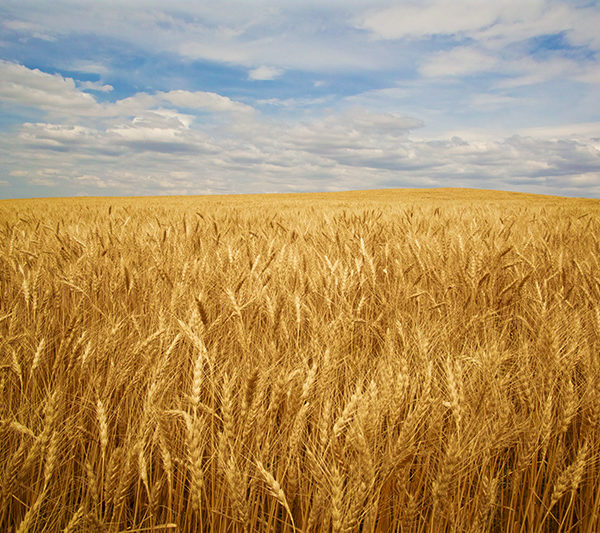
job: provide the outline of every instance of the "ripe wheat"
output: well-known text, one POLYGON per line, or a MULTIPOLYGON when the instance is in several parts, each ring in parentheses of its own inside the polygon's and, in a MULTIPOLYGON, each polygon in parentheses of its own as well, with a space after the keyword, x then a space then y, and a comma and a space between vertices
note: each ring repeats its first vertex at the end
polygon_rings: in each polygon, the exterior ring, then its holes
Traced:
POLYGON ((0 204, 0 531, 239 531, 432 532, 456 531, 539 532, 600 530, 600 361, 600 202, 495 192, 439 190, 435 191, 378 191, 334 194, 191 198, 16 200, 0 204))

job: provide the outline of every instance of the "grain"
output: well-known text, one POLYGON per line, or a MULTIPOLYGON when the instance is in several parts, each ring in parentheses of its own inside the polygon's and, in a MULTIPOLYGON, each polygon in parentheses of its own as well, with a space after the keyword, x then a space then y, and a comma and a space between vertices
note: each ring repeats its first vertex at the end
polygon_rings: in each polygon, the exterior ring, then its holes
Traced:
POLYGON ((227 197, 0 200, 0 531, 162 530, 224 531, 504 531, 600 531, 600 469, 600 286, 600 202, 488 191, 408 190, 305 195, 227 197))

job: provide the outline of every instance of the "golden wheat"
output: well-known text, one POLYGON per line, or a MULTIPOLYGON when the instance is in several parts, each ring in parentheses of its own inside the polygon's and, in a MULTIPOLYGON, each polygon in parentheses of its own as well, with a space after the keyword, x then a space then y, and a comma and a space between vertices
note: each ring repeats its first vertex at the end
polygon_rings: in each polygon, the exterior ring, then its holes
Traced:
POLYGON ((378 191, 332 194, 179 198, 15 200, 0 203, 0 531, 234 531, 439 532, 450 531, 539 532, 600 530, 600 361, 600 201, 442 188, 436 191, 378 191))

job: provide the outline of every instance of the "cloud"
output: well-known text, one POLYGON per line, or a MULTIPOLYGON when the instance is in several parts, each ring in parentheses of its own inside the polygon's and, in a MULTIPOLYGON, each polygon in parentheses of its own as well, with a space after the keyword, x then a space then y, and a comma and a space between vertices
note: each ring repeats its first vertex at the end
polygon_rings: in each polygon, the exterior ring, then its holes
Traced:
POLYGON ((4 60, 0 62, 0 101, 5 119, 0 126, 0 176, 23 184, 22 192, 42 183, 62 194, 133 194, 326 190, 369 187, 461 185, 600 196, 598 105, 594 90, 600 82, 598 63, 600 12, 593 3, 546 0, 487 2, 472 0, 409 0, 391 3, 380 0, 316 2, 235 1, 227 6, 172 0, 167 6, 157 0, 124 2, 59 0, 50 4, 24 0, 3 5, 0 32, 4 60), (40 31, 55 41, 42 43, 34 37, 40 31))
MULTIPOLYGON (((445 0, 405 1, 389 6, 378 0, 359 2, 291 2, 282 4, 266 0, 253 2, 233 1, 226 10, 206 4, 172 0, 167 7, 156 1, 144 3, 144 10, 137 1, 116 3, 102 0, 84 6, 73 0, 63 0, 46 7, 32 0, 23 0, 17 4, 5 7, 5 25, 19 27, 24 34, 42 29, 49 35, 66 43, 76 35, 92 35, 103 43, 135 50, 145 57, 154 54, 169 54, 176 58, 207 61, 247 69, 249 80, 272 80, 291 70, 303 70, 315 73, 375 71, 394 65, 399 69, 408 68, 415 59, 421 64, 422 54, 430 54, 451 43, 472 47, 489 56, 537 38, 560 36, 566 45, 600 51, 600 11, 596 6, 573 2, 566 3, 549 0, 504 0, 500 2, 482 2, 478 0, 445 0)), ((70 69, 105 74, 112 66, 99 54, 102 59, 73 59, 70 69)), ((441 71, 443 64, 423 65, 424 71, 441 71)))
POLYGON ((563 34, 569 43, 600 48, 600 38, 596 29, 600 26, 600 13, 597 6, 539 0, 504 0, 500 2, 482 2, 478 0, 427 0, 423 2, 407 2, 390 7, 370 9, 354 18, 355 25, 370 32, 372 38, 389 40, 408 39, 422 39, 437 35, 472 39, 489 48, 500 48, 540 36, 563 34))
POLYGON ((420 72, 425 76, 430 77, 453 76, 461 76, 477 72, 493 70, 497 64, 497 60, 492 56, 473 47, 467 46, 460 46, 447 51, 438 52, 429 57, 420 68, 420 72))
POLYGON ((98 106, 92 96, 81 91, 77 88, 73 79, 64 77, 58 74, 49 74, 36 69, 30 69, 22 65, 6 61, 0 59, 0 100, 12 104, 35 107, 45 111, 62 111, 84 113, 89 113, 98 106))
POLYGON ((81 88, 95 91, 104 92, 109 92, 113 91, 114 87, 109 84, 102 84, 101 82, 83 81, 76 84, 81 88))
POLYGON ((369 30, 375 38, 385 39, 418 38, 439 34, 453 34, 463 32, 473 31, 491 24, 506 10, 505 4, 509 4, 517 2, 488 3, 484 4, 476 0, 439 0, 420 3, 408 3, 371 11, 355 21, 358 27, 369 30))
POLYGON ((495 83, 495 86, 499 88, 511 88, 542 83, 554 79, 558 79, 567 77, 574 78, 587 68, 574 61, 564 58, 556 57, 545 60, 538 61, 528 57, 523 57, 516 60, 504 62, 503 67, 499 72, 507 74, 506 78, 495 83))
POLYGON ((160 92, 155 95, 157 101, 166 101, 178 107, 219 112, 250 113, 254 111, 252 107, 242 103, 233 101, 229 98, 213 92, 197 91, 194 92, 181 90, 175 90, 163 93, 160 92))
POLYGON ((110 72, 110 68, 107 65, 97 61, 81 60, 76 59, 70 61, 68 66, 70 70, 77 72, 104 75, 108 74, 110 72))
POLYGON ((249 71, 248 76, 250 80, 272 80, 279 77, 283 74, 283 70, 279 68, 272 67, 266 66, 260 66, 249 71))
MULTIPOLYGON (((76 35, 93 35, 94 39, 112 42, 141 51, 143 55, 156 54, 171 54, 176 57, 235 65, 251 70, 274 69, 280 70, 301 69, 325 72, 358 68, 371 70, 382 66, 385 59, 395 55, 376 43, 367 43, 365 39, 356 40, 357 32, 348 21, 348 7, 346 2, 292 2, 283 4, 261 0, 255 2, 237 1, 229 3, 227 9, 204 2, 191 3, 183 0, 172 0, 167 7, 159 2, 112 2, 101 0, 83 5, 73 0, 63 0, 46 7, 33 0, 23 0, 17 5, 3 7, 6 18, 26 24, 37 24, 59 40, 66 40, 76 35)), ((363 8, 358 4, 350 8, 350 12, 360 12, 363 8)))
POLYGON ((316 97, 312 98, 308 97, 284 98, 276 98, 258 99, 255 103, 260 106, 272 106, 280 108, 297 109, 303 108, 318 107, 330 102, 333 98, 325 96, 326 97, 316 97))
POLYGON ((575 75, 575 80, 582 82, 596 85, 600 85, 600 62, 595 63, 587 66, 582 67, 579 73, 575 75))
MULTIPOLYGON (((12 104, 36 108, 52 115, 75 119, 79 117, 106 117, 131 116, 142 111, 163 106, 174 108, 181 108, 212 113, 223 113, 250 114, 254 111, 252 107, 213 92, 176 90, 164 92, 158 91, 152 94, 140 92, 132 96, 112 102, 100 103, 90 94, 86 93, 82 89, 97 87, 96 83, 79 81, 56 74, 48 74, 37 69, 30 69, 22 65, 6 61, 0 60, 0 101, 12 104)), ((110 85, 101 85, 100 90, 109 92, 110 85)))
POLYGON ((600 122, 585 122, 583 123, 574 123, 540 127, 530 127, 519 129, 518 134, 522 137, 530 137, 542 139, 552 139, 556 140, 565 139, 576 139, 583 140, 588 139, 591 141, 590 146, 594 146, 594 138, 596 141, 595 148, 600 151, 600 122))
POLYGON ((410 131, 422 127, 423 123, 420 120, 391 113, 373 113, 359 107, 355 107, 338 114, 331 114, 323 118, 300 124, 292 128, 286 136, 296 146, 304 147, 315 153, 326 153, 330 154, 340 149, 345 152, 353 148, 362 149, 384 149, 391 143, 396 143, 399 138, 405 137, 410 131))
POLYGON ((23 34, 27 35, 27 38, 33 38, 51 42, 57 40, 54 36, 46 32, 43 26, 35 23, 17 20, 4 20, 0 25, 8 30, 13 31, 18 34, 23 34))
POLYGON ((472 107, 480 109, 485 109, 489 110, 492 109, 496 110, 514 106, 516 104, 523 103, 523 101, 511 96, 501 95, 503 94, 483 93, 479 93, 472 96, 470 103, 472 107))
POLYGON ((81 126, 41 123, 26 123, 22 125, 19 137, 25 143, 32 146, 37 146, 41 148, 56 149, 62 148, 75 150, 78 145, 84 145, 92 143, 96 136, 96 130, 81 126))
POLYGON ((16 177, 25 160, 31 171, 21 174, 23 180, 64 192, 98 194, 174 194, 357 189, 379 187, 462 186, 525 190, 532 192, 556 192, 558 187, 564 194, 600 196, 600 143, 588 135, 597 130, 597 124, 581 125, 578 135, 568 139, 539 136, 540 132, 501 139, 480 139, 477 135, 430 140, 413 138, 412 133, 423 125, 419 120, 394 113, 374 113, 359 107, 351 107, 319 118, 292 121, 253 116, 252 128, 239 128, 233 123, 216 131, 195 129, 193 119, 184 113, 164 109, 139 111, 132 120, 124 121, 117 116, 109 126, 93 128, 46 123, 29 123, 22 126, 19 137, 2 139, 10 154, 3 163, 16 177))

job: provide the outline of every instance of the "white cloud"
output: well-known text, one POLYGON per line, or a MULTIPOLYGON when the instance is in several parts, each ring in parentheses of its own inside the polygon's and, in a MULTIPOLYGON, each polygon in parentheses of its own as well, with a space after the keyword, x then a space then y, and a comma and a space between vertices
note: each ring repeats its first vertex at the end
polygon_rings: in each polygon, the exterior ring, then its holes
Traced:
POLYGON ((591 64, 582 66, 580 68, 580 72, 573 77, 578 81, 582 82, 596 85, 600 85, 600 62, 597 61, 591 64))
POLYGON ((430 77, 455 76, 462 76, 476 72, 493 70, 497 64, 497 60, 492 56, 472 47, 464 46, 460 46, 447 51, 438 52, 429 57, 420 68, 420 72, 425 76, 430 77))
POLYGON ((526 7, 528 3, 519 3, 511 16, 499 19, 495 24, 480 28, 468 35, 489 47, 499 48, 535 37, 541 37, 549 35, 563 34, 566 41, 576 46, 589 46, 597 50, 600 49, 600 37, 597 30, 600 24, 600 13, 596 7, 592 6, 584 7, 573 3, 547 2, 539 2, 535 9, 520 11, 519 6, 526 7))
POLYGON ((211 92, 197 91, 193 92, 181 90, 174 90, 169 92, 156 94, 157 99, 163 99, 178 107, 197 109, 203 109, 208 111, 221 112, 250 113, 254 111, 252 107, 239 102, 234 101, 227 97, 211 92))
POLYGON ((216 133, 194 129, 185 114, 164 109, 140 111, 130 122, 114 117, 110 126, 90 128, 47 123, 31 123, 23 126, 19 138, 2 138, 11 153, 4 164, 16 172, 22 171, 23 180, 78 193, 140 194, 330 190, 402 186, 472 186, 584 195, 600 189, 600 152, 597 140, 588 136, 597 130, 596 124, 579 125, 578 136, 567 139, 560 130, 557 138, 542 136, 543 131, 509 138, 448 137, 435 140, 413 138, 412 132, 422 125, 419 120, 392 113, 374 113, 355 107, 310 120, 286 122, 255 116, 252 128, 238 128, 233 122, 216 133), (29 170, 22 169, 26 160, 29 170))
POLYGON ((31 37, 51 42, 56 40, 56 37, 46 32, 43 26, 35 23, 17 20, 5 20, 0 24, 5 28, 18 33, 25 34, 29 37, 31 37))
POLYGON ((249 71, 248 77, 252 80, 272 80, 279 77, 283 74, 283 70, 279 68, 272 67, 266 66, 260 66, 249 71))
POLYGON ((75 82, 69 78, 65 78, 58 74, 49 74, 36 69, 30 69, 24 66, 11 62, 0 60, 0 100, 13 104, 34 107, 47 111, 66 111, 70 113, 90 113, 97 107, 97 103, 92 96, 77 89, 75 82))
MULTIPOLYGON (((600 140, 600 122, 588 122, 584 123, 561 124, 559 125, 540 127, 529 127, 518 130, 519 135, 527 137, 532 137, 544 139, 552 139, 556 140, 563 139, 591 139, 590 146, 594 146, 593 139, 600 140)), ((600 145, 597 141, 595 145, 596 150, 600 150, 600 145)))
POLYGON ((157 143, 171 144, 180 140, 185 145, 185 139, 181 136, 181 132, 176 129, 159 128, 137 127, 130 127, 124 126, 110 129, 106 133, 113 134, 120 138, 124 142, 130 142, 148 143, 155 147, 157 143))
POLYGON ((514 97, 503 95, 502 94, 478 93, 471 98, 471 106, 480 109, 505 109, 513 106, 516 104, 522 104, 524 103, 522 99, 520 100, 514 97))
POLYGON ((503 80, 495 83, 495 86, 499 88, 508 88, 517 87, 545 82, 549 80, 569 77, 571 79, 577 76, 581 71, 582 67, 575 61, 563 58, 552 58, 541 61, 537 61, 527 57, 523 57, 512 61, 505 61, 499 71, 500 73, 504 73, 510 76, 503 80))
POLYGON ((77 125, 76 126, 70 125, 39 123, 26 123, 21 126, 20 138, 27 143, 37 143, 51 147, 66 146, 74 147, 74 145, 84 143, 91 138, 95 137, 96 131, 93 129, 77 125))
POLYGON ((136 114, 131 121, 132 125, 138 128, 161 128, 183 130, 189 129, 194 119, 194 116, 167 109, 148 109, 136 114))
POLYGON ((105 64, 94 61, 84 60, 69 60, 68 65, 65 65, 65 69, 73 71, 80 72, 103 75, 107 75, 110 71, 109 67, 105 64))
POLYGON ((16 21, 41 25, 50 34, 63 38, 76 33, 80 35, 91 34, 97 38, 110 39, 130 45, 147 53, 168 53, 196 60, 205 60, 241 66, 250 70, 266 65, 271 69, 313 69, 324 71, 359 68, 370 69, 381 67, 386 58, 393 58, 395 54, 374 43, 366 46, 365 40, 356 41, 356 31, 348 22, 349 14, 363 11, 362 3, 350 6, 345 2, 298 2, 282 3, 260 0, 255 2, 233 1, 225 9, 219 4, 173 0, 166 6, 159 2, 111 2, 104 0, 83 4, 74 0, 64 0, 45 6, 34 0, 21 0, 18 5, 5 7, 6 16, 16 21))
POLYGON ((401 5, 373 10, 357 20, 357 26, 371 31, 374 37, 385 39, 418 38, 438 34, 451 34, 475 30, 492 24, 506 9, 504 5, 512 2, 489 2, 485 3, 475 0, 438 0, 432 1, 411 3, 407 2, 401 5))
POLYGON ((95 91, 104 92, 109 92, 113 91, 114 87, 109 84, 104 84, 100 82, 85 81, 79 82, 76 84, 81 88, 95 91))
POLYGON ((55 179, 42 177, 35 177, 30 180, 30 183, 34 185, 46 187, 52 187, 52 188, 56 187, 61 183, 55 179))
POLYGON ((256 105, 265 105, 283 108, 291 108, 295 109, 309 107, 325 105, 328 101, 331 101, 331 97, 303 98, 299 98, 287 98, 283 99, 279 98, 275 98, 261 99, 256 101, 256 105))
MULTIPOLYGON (((41 30, 56 38, 65 38, 72 34, 91 34, 100 39, 112 39, 148 53, 169 53, 184 57, 241 66, 249 70, 249 79, 272 80, 288 70, 298 69, 316 72, 375 70, 394 64, 408 66, 415 52, 419 55, 423 51, 415 47, 406 55, 406 43, 381 42, 381 40, 425 40, 435 34, 476 43, 481 50, 498 50, 534 37, 562 34, 567 42, 600 50, 600 11, 597 6, 549 0, 503 0, 499 2, 483 2, 479 0, 442 0, 406 1, 389 4, 380 0, 278 3, 272 0, 232 1, 225 10, 219 5, 172 0, 167 8, 159 1, 143 2, 132 1, 117 3, 101 0, 83 5, 75 0, 63 0, 45 6, 34 0, 23 0, 5 8, 7 24, 29 32, 41 30)), ((109 66, 94 60, 73 61, 69 69, 105 74, 109 66)))
POLYGON ((499 48, 535 37, 563 33, 568 41, 575 45, 583 45, 600 48, 600 37, 597 30, 600 25, 600 11, 593 4, 589 6, 543 0, 504 0, 500 2, 483 2, 479 0, 427 0, 423 2, 407 2, 389 7, 371 9, 354 17, 357 27, 368 30, 375 39, 421 39, 436 35, 452 35, 473 39, 489 48, 499 48))
POLYGON ((598 8, 574 2, 504 0, 500 2, 433 0, 385 3, 381 0, 350 1, 233 2, 227 10, 218 4, 172 0, 167 8, 157 0, 115 3, 102 0, 87 4, 66 0, 45 4, 30 0, 2 6, 12 31, 26 36, 42 30, 64 46, 73 35, 92 35, 104 46, 85 60, 54 58, 63 71, 97 73, 103 82, 85 82, 0 60, 0 101, 11 110, 26 106, 27 122, 0 132, 0 176, 11 176, 25 183, 54 183, 58 190, 132 194, 314 190, 394 186, 457 185, 600 194, 599 130, 594 122, 599 107, 589 84, 600 84, 600 71, 594 54, 600 49, 598 8), (131 72, 129 86, 140 84, 140 91, 118 101, 123 71, 114 71, 122 56, 109 50, 118 42, 126 61, 137 54, 152 59, 154 53, 175 59, 171 78, 146 83, 166 90, 148 90, 140 71, 131 72), (210 91, 179 90, 204 82, 180 69, 189 60, 213 60, 235 77, 244 102, 210 91), (296 69, 290 79, 303 79, 294 93, 258 95, 261 85, 246 80, 270 80, 296 69), (584 47, 576 50, 553 50, 545 41, 549 36, 560 45, 565 42, 584 47), (486 72, 470 85, 460 77, 486 72), (539 128, 555 115, 556 128, 539 128), (574 125, 561 126, 561 117, 567 116, 574 125), (119 90, 110 94, 108 81, 119 90))
MULTIPOLYGON (((141 92, 129 97, 110 103, 100 103, 90 94, 81 89, 96 87, 90 82, 77 82, 71 78, 65 78, 59 74, 52 75, 11 62, 0 60, 0 100, 12 104, 37 108, 52 115, 73 119, 80 117, 104 117, 131 116, 145 110, 162 107, 181 108, 213 113, 235 113, 239 115, 248 115, 254 111, 252 107, 213 92, 176 90, 151 94, 141 92)), ((108 90, 109 85, 103 85, 100 90, 108 90)))

